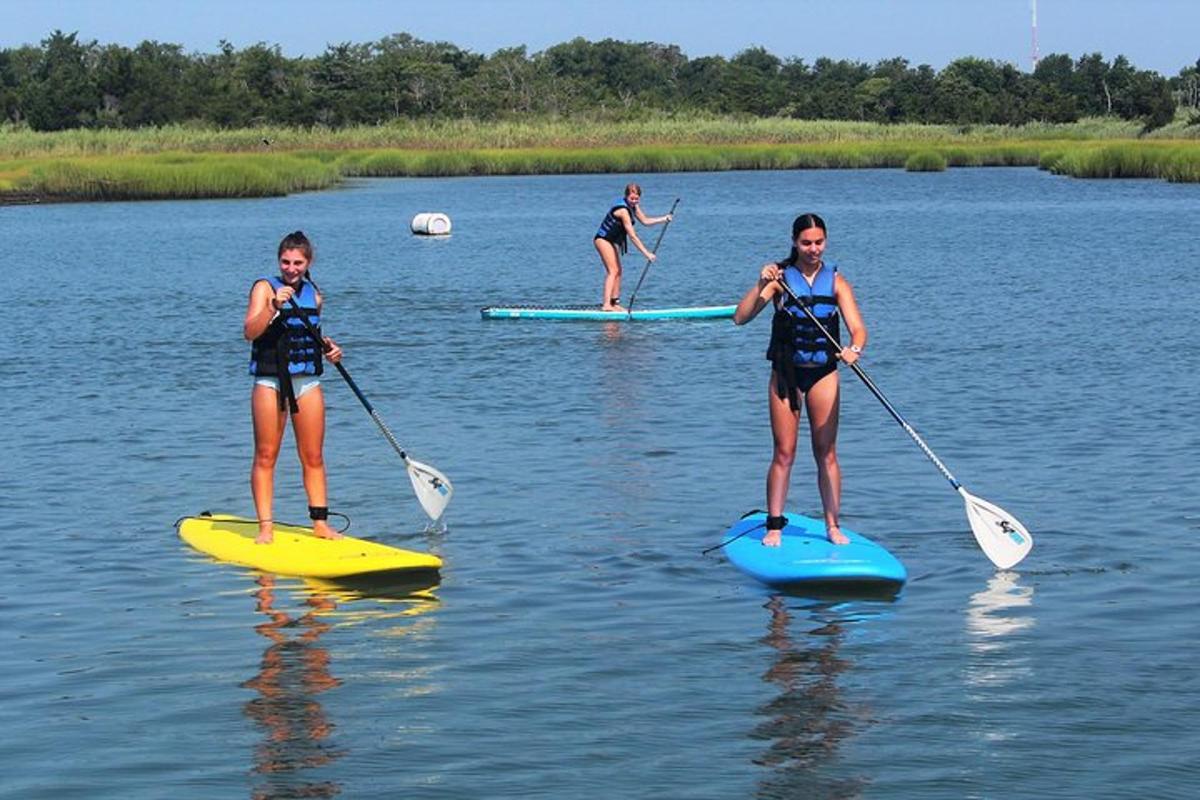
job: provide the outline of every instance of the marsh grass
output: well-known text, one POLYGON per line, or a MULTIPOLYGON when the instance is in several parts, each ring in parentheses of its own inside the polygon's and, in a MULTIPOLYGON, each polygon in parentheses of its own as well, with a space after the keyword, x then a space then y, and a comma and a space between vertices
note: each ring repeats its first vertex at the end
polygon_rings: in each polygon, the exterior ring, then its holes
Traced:
POLYGON ((907 158, 904 166, 907 172, 941 172, 947 170, 947 158, 938 151, 922 150, 913 153, 907 158))
POLYGON ((1044 168, 1052 172, 1082 178, 1140 178, 1151 176, 1174 182, 1200 182, 1200 149, 1194 145, 1155 142, 1145 145, 1126 143, 1113 144, 1082 150, 1068 151, 1046 160, 1044 168))
MULTIPOLYGON (((41 133, 0 125, 0 158, 133 154, 172 151, 195 152, 244 152, 414 149, 427 150, 559 148, 574 149, 651 145, 809 144, 827 142, 931 142, 939 144, 1058 139, 1067 140, 1134 139, 1142 135, 1139 123, 1097 117, 1070 124, 1033 124, 1022 126, 883 125, 878 123, 684 115, 656 115, 642 120, 618 121, 584 118, 543 118, 490 122, 465 120, 405 121, 340 129, 266 127, 232 130, 180 125, 132 130, 96 129, 41 133)), ((1182 120, 1151 134, 1151 138, 1200 138, 1200 126, 1189 126, 1182 120)))
POLYGON ((899 168, 929 170, 989 166, 1032 166, 1075 177, 1152 177, 1175 181, 1200 181, 1200 138, 1139 138, 1136 123, 1091 119, 1071 125, 991 126, 930 126, 699 117, 662 117, 633 122, 599 122, 555 120, 485 123, 469 121, 411 122, 345 130, 267 128, 225 131, 180 126, 134 131, 73 131, 44 134, 0 127, 0 203, 6 193, 81 200, 271 196, 329 187, 346 177, 440 176, 800 169, 899 168))

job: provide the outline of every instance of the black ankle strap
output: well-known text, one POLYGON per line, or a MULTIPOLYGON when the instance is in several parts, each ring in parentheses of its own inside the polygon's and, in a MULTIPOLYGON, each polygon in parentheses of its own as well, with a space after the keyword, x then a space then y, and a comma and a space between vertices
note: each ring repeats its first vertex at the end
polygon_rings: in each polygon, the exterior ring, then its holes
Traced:
POLYGON ((785 516, 779 515, 781 516, 767 516, 766 521, 766 528, 768 531, 773 530, 781 530, 787 526, 788 522, 788 518, 785 516))
POLYGON ((309 506, 309 516, 312 521, 322 521, 328 519, 329 512, 328 507, 320 506, 309 506))

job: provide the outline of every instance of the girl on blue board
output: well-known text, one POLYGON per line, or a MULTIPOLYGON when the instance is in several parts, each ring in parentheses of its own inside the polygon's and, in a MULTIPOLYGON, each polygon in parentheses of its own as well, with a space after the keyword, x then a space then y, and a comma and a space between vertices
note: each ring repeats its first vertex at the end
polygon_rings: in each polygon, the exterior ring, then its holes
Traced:
POLYGON ((326 410, 319 378, 323 371, 323 356, 335 363, 341 359, 342 349, 329 337, 314 338, 305 321, 319 334, 322 298, 307 274, 313 259, 313 247, 302 231, 296 231, 285 236, 278 246, 279 276, 257 278, 251 289, 244 324, 244 336, 251 344, 250 372, 253 377, 251 401, 255 449, 250 481, 259 527, 256 543, 269 545, 273 540, 273 490, 275 465, 290 413, 315 537, 330 539, 342 538, 328 524, 327 486, 323 455, 326 410))
POLYGON ((734 315, 734 323, 742 325, 755 318, 768 303, 774 302, 775 309, 767 358, 773 363, 769 380, 769 410, 774 446, 766 483, 767 511, 765 546, 778 546, 787 521, 784 515, 802 408, 807 411, 827 536, 834 545, 849 542, 839 527, 841 476, 836 451, 839 403, 838 360, 853 365, 867 343, 867 331, 849 282, 838 271, 836 265, 822 260, 827 243, 826 224, 817 214, 804 214, 796 218, 792 227, 792 249, 784 261, 765 264, 756 283, 740 301, 734 315), (829 342, 781 285, 782 280, 813 311, 836 341, 829 342), (840 321, 844 321, 852 340, 848 347, 841 347, 840 321))
POLYGON ((594 245, 600 256, 606 272, 601 310, 625 312, 619 303, 622 268, 620 255, 628 252, 628 241, 632 241, 639 251, 652 263, 657 257, 642 243, 635 230, 635 220, 649 226, 671 221, 672 215, 668 214, 657 217, 648 217, 640 207, 641 187, 635 183, 629 183, 625 188, 624 197, 609 208, 594 237, 594 245))

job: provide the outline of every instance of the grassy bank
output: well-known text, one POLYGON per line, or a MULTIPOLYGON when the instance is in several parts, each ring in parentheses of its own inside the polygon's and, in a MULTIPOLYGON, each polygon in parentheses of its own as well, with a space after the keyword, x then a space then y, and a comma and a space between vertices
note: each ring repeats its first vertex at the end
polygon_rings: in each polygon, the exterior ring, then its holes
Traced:
POLYGON ((889 126, 861 123, 696 118, 596 123, 553 120, 488 124, 465 121, 419 123, 339 130, 309 129, 200 130, 178 127, 133 131, 75 131, 47 134, 0 129, 0 196, 84 200, 268 196, 327 187, 352 176, 428 176, 709 171, 740 169, 894 168, 925 171, 967 166, 1034 166, 1074 177, 1146 177, 1185 182, 1200 182, 1200 139, 1190 137, 1195 129, 1180 125, 1151 137, 1139 137, 1132 123, 1093 120, 1069 125, 1005 127, 889 126))

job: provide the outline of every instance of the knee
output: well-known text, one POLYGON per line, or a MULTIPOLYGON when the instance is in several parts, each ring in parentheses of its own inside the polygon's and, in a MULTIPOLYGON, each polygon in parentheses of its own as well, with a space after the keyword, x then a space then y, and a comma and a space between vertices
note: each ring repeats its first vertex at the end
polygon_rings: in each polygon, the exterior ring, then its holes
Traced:
POLYGON ((776 445, 774 449, 773 460, 773 464, 783 467, 789 468, 793 465, 795 458, 795 446, 782 446, 776 445))
POLYGON ((276 464, 279 450, 275 448, 260 447, 256 448, 253 461, 254 468, 258 469, 273 470, 276 464))
POLYGON ((302 448, 299 453, 300 460, 304 469, 324 469, 323 453, 319 448, 309 449, 302 448))
POLYGON ((836 466, 838 462, 835 443, 814 443, 813 448, 813 456, 818 465, 825 467, 832 467, 836 466))

